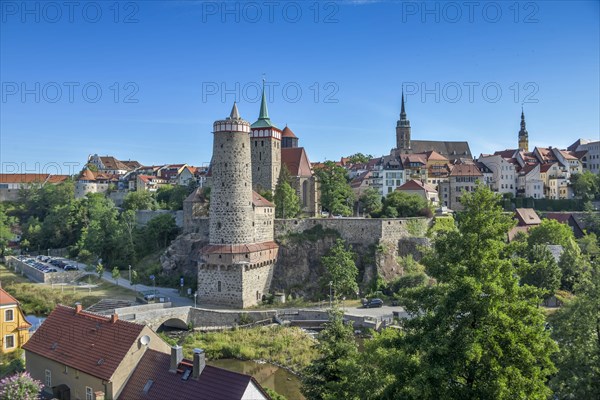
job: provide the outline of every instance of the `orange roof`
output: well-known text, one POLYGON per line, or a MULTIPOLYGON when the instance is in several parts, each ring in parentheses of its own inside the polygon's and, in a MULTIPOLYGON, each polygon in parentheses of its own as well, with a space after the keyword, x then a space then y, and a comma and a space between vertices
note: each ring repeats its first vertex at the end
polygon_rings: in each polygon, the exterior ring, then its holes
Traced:
POLYGON ((281 162, 285 165, 292 176, 304 176, 302 177, 312 176, 311 165, 309 160, 303 147, 299 147, 295 148, 281 148, 281 162))
POLYGON ((81 180, 85 180, 92 181, 96 179, 95 175, 90 169, 86 168, 84 171, 82 171, 80 178, 81 180))
POLYGON ((456 164, 452 166, 449 176, 483 176, 483 175, 476 165, 472 164, 456 164))
POLYGON ((433 150, 425 153, 425 155, 428 161, 430 160, 439 161, 448 161, 448 159, 439 153, 433 150))
POLYGON ((210 244, 202 248, 201 252, 205 254, 215 253, 228 254, 242 254, 273 249, 275 249, 279 247, 276 242, 272 241, 267 242, 250 244, 233 245, 231 244, 210 244))
POLYGON ((21 174, 0 174, 0 183, 52 183, 54 184, 63 182, 70 177, 67 175, 61 175, 39 174, 33 174, 23 173, 21 174))
POLYGON ((284 137, 297 138, 297 137, 290 128, 286 125, 282 132, 282 137, 284 137))
POLYGON ((0 286, 0 305, 4 305, 19 304, 19 302, 12 296, 2 288, 0 286))
POLYGON ((433 193, 437 193, 437 190, 430 185, 422 183, 422 182, 413 179, 413 180, 408 181, 396 189, 396 191, 413 190, 422 190, 433 193))
POLYGON ((421 153, 417 154, 410 154, 405 157, 404 162, 411 163, 417 163, 426 164, 426 158, 425 154, 421 153))
POLYGON ((253 198, 252 196, 253 201, 253 205, 257 207, 275 207, 275 205, 262 196, 256 192, 253 191, 253 198))
POLYGON ((123 360, 145 326, 117 319, 113 323, 109 317, 83 311, 77 313, 76 309, 59 304, 23 347, 27 351, 108 381, 123 360))

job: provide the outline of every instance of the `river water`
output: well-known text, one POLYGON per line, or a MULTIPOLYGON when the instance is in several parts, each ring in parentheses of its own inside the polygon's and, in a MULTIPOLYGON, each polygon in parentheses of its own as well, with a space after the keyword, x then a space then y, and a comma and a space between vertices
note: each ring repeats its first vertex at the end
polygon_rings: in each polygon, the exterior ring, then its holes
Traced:
POLYGON ((296 376, 284 369, 268 363, 260 364, 253 361, 245 361, 233 359, 223 359, 208 361, 207 364, 230 370, 236 372, 247 374, 253 376, 262 386, 269 387, 285 397, 289 400, 304 400, 305 398, 300 391, 300 379, 296 376))

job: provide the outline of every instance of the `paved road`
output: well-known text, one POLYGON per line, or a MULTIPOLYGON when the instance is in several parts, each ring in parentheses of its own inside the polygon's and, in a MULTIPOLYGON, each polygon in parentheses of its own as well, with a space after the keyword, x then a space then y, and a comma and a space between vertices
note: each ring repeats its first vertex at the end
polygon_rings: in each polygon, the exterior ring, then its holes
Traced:
MULTIPOLYGON (((156 287, 139 284, 133 285, 125 278, 122 277, 118 279, 118 285, 139 292, 143 292, 156 290, 157 296, 159 297, 170 298, 170 302, 175 306, 194 306, 194 298, 190 299, 179 295, 179 290, 172 288, 155 286, 156 287)), ((115 284, 117 282, 113 278, 111 272, 105 271, 103 274, 102 279, 108 282, 115 284)), ((128 271, 121 271, 122 274, 128 275, 128 271)))
POLYGON ((385 305, 378 308, 349 307, 345 307, 344 310, 346 314, 358 316, 367 316, 381 318, 379 317, 390 316, 395 312, 399 313, 400 317, 407 316, 407 314, 401 306, 390 306, 385 305))

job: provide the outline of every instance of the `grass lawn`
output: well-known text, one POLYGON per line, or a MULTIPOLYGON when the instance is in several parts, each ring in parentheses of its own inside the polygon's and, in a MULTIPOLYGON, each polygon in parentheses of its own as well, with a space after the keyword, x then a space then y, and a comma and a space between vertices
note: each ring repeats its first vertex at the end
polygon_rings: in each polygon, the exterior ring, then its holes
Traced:
POLYGON ((2 287, 19 301, 23 309, 26 314, 33 314, 41 316, 47 315, 55 308, 57 304, 72 306, 78 301, 86 308, 104 298, 129 300, 135 301, 136 293, 132 290, 103 281, 99 281, 97 277, 93 276, 87 277, 82 280, 85 283, 97 284, 98 286, 90 289, 77 286, 66 285, 66 286, 35 283, 29 281, 26 277, 19 275, 8 269, 4 265, 0 264, 0 280, 2 287))
POLYGON ((315 341, 299 328, 276 326, 269 326, 210 333, 194 333, 187 336, 183 342, 184 355, 191 360, 193 348, 203 348, 209 359, 234 358, 249 360, 257 360, 261 359, 287 367, 296 372, 300 371, 318 357, 318 353, 314 346, 315 341))

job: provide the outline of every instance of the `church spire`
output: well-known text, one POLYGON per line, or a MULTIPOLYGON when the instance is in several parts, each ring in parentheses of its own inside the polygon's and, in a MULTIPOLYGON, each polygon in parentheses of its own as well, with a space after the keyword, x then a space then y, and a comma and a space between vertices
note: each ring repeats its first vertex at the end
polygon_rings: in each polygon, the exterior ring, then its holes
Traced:
POLYGON ((263 84, 261 104, 258 120, 252 124, 252 128, 256 128, 275 127, 271 121, 268 114, 267 102, 266 98, 265 89, 265 81, 263 78, 263 84))
POLYGON ((526 125, 523 107, 522 108, 520 127, 520 130, 518 134, 518 140, 519 150, 529 151, 528 148, 528 133, 526 129, 526 125))
POLYGON ((267 105, 265 93, 265 82, 263 78, 263 80, 262 97, 260 110, 259 119, 260 120, 269 120, 267 105))
POLYGON ((404 97, 403 90, 402 88, 402 93, 401 108, 400 119, 402 120, 406 120, 406 115, 405 108, 404 97))

